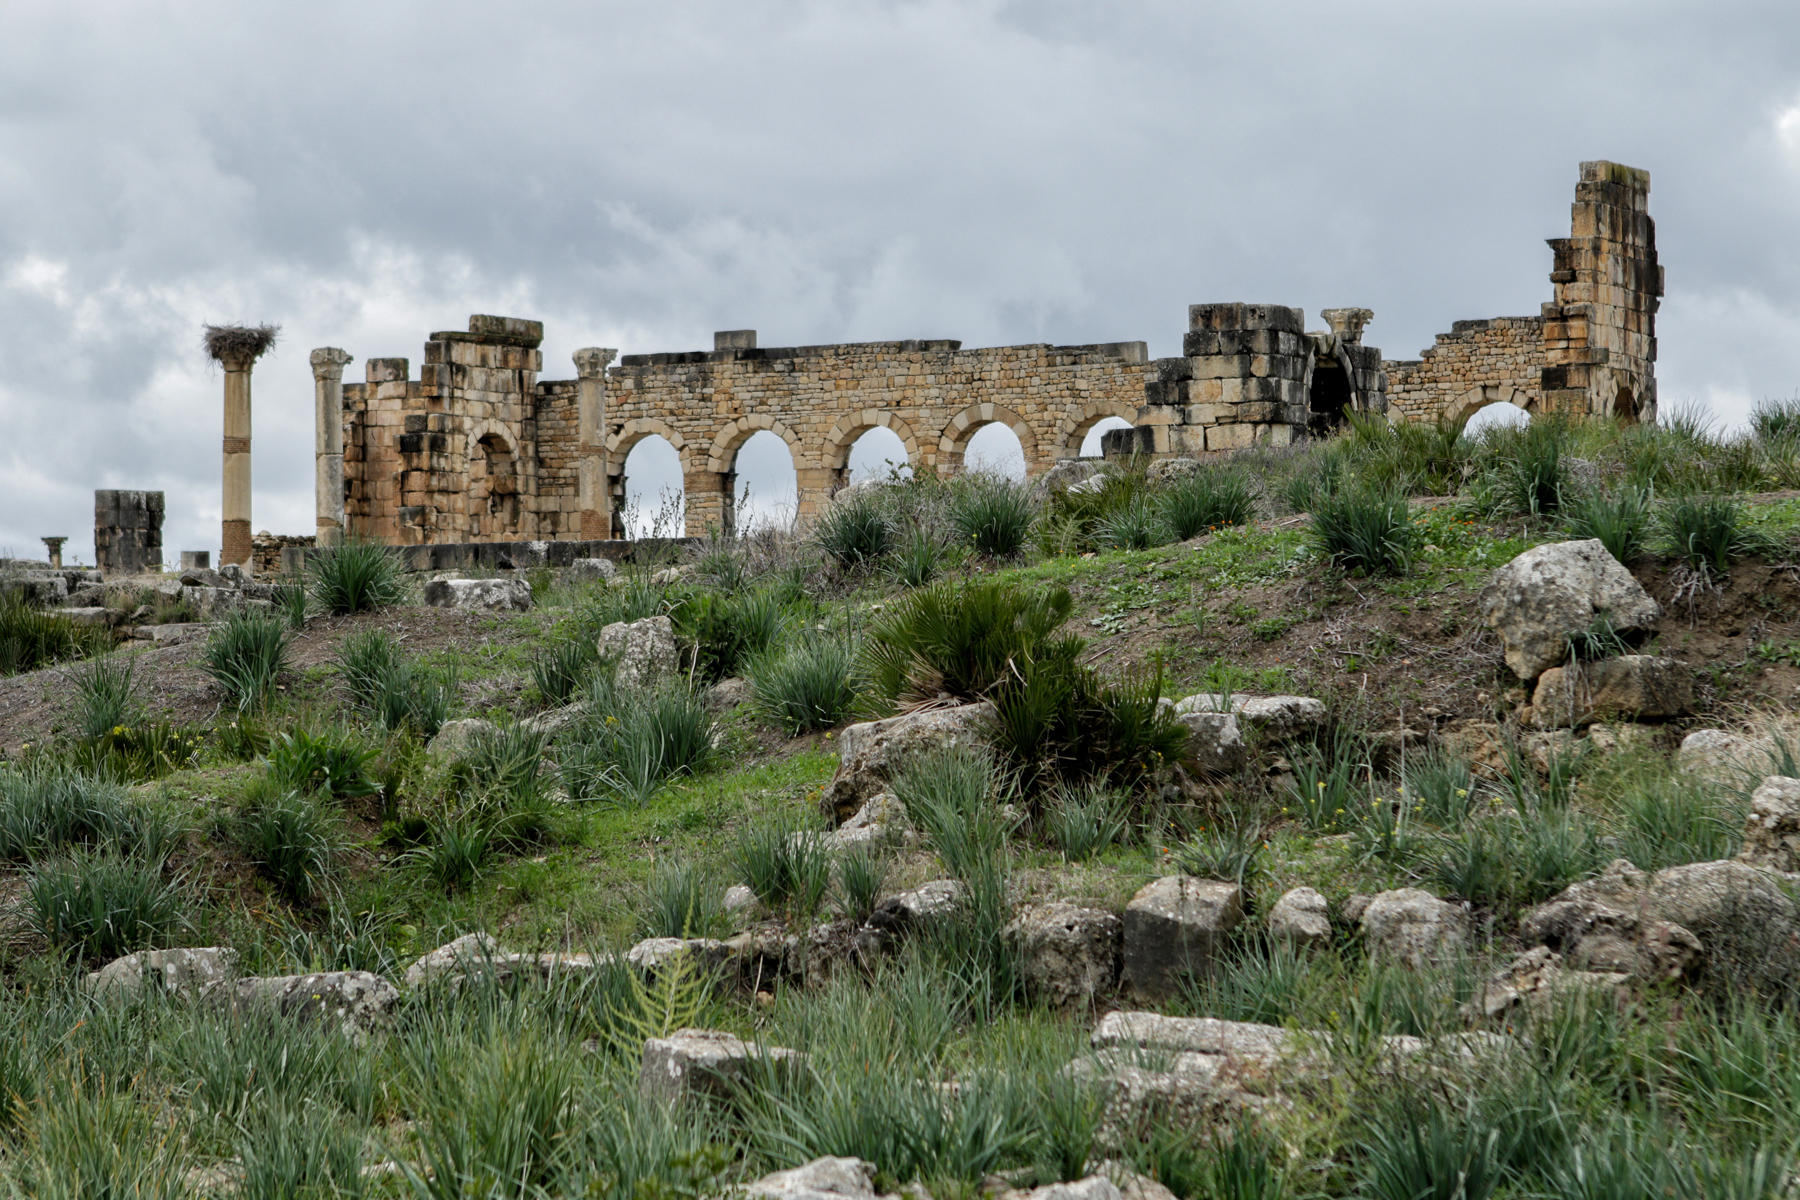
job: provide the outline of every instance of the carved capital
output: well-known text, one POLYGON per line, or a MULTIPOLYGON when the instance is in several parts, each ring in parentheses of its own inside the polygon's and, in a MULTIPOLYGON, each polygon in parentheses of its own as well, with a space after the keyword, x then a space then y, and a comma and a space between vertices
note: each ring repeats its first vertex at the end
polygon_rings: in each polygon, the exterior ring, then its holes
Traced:
POLYGON ((606 367, 618 356, 617 349, 589 347, 575 350, 572 356, 579 377, 583 379, 598 378, 603 377, 606 367))
POLYGON ((340 381, 344 367, 353 360, 353 356, 338 347, 322 347, 313 350, 310 355, 310 361, 316 381, 340 381))

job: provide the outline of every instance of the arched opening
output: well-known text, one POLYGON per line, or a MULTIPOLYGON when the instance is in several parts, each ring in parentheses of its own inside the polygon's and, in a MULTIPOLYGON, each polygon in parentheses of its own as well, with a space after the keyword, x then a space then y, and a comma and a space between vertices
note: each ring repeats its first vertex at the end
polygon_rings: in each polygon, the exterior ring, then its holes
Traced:
POLYGON ((1103 418, 1094 424, 1084 436, 1079 449, 1079 458, 1101 458, 1103 435, 1108 432, 1133 428, 1131 422, 1121 417, 1112 416, 1103 418))
POLYGON ((846 482, 851 484, 885 481, 897 475, 902 478, 911 478, 913 471, 903 439, 889 427, 876 426, 863 431, 851 444, 847 459, 846 482))
POLYGON ((980 425, 969 438, 964 449, 964 468, 966 472, 999 475, 1017 481, 1024 481, 1027 473, 1024 447, 1016 433, 1005 423, 995 421, 980 425))
POLYGON ((1640 419, 1639 407, 1633 392, 1629 387, 1621 387, 1615 398, 1612 411, 1614 419, 1621 425, 1637 424, 1640 419))
POLYGON ((679 537, 685 534, 685 489, 681 457, 675 446, 659 434, 649 434, 633 444, 624 458, 619 488, 622 500, 616 521, 625 537, 679 537))
POLYGON ((1337 361, 1321 359, 1315 362, 1309 393, 1308 434, 1315 437, 1325 437, 1344 426, 1353 400, 1353 393, 1348 375, 1337 361))
POLYGON ((798 506, 798 478, 790 448, 780 435, 766 429, 754 433, 740 445, 733 461, 733 531, 740 534, 768 528, 787 529, 793 526, 798 506))
POLYGON ((489 433, 478 440, 470 460, 469 519, 471 540, 502 540, 519 529, 519 501, 516 462, 512 449, 499 433, 489 433))
POLYGON ((1465 436, 1477 437, 1486 429, 1522 426, 1530 422, 1531 416, 1527 410, 1509 401, 1496 401, 1477 409, 1468 417, 1463 429, 1465 436))

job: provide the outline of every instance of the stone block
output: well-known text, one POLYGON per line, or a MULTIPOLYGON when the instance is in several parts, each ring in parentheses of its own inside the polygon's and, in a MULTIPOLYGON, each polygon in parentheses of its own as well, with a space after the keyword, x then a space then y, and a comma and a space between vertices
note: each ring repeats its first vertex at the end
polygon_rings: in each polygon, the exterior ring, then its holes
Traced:
POLYGON ((1244 914, 1242 891, 1237 883, 1199 879, 1186 876, 1170 876, 1153 881, 1138 892, 1126 907, 1123 920, 1122 983, 1150 1000, 1173 996, 1183 975, 1203 975, 1211 970, 1214 957, 1222 948, 1225 937, 1241 923, 1244 914))
POLYGON ((645 1041, 639 1079, 640 1095, 653 1103, 677 1104, 704 1094, 728 1100, 737 1088, 753 1081, 758 1068, 792 1073, 804 1068, 804 1056, 790 1049, 775 1047, 765 1048, 722 1031, 687 1028, 665 1037, 645 1041))
POLYGON ((1689 668, 1676 660, 1645 655, 1627 655, 1547 670, 1539 679, 1533 694, 1529 723, 1538 728, 1578 727, 1609 719, 1656 720, 1686 715, 1693 703, 1692 678, 1689 668))
POLYGON ((1045 1004, 1064 1009, 1086 1007, 1111 988, 1118 975, 1122 925, 1120 917, 1109 911, 1057 901, 1023 907, 1003 932, 1018 952, 1021 971, 1027 991, 1045 1004))

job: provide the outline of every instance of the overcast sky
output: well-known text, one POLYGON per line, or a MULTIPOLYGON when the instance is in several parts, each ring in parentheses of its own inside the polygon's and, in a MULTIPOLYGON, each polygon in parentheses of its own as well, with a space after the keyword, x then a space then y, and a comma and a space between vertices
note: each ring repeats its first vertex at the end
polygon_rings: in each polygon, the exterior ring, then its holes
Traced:
POLYGON ((917 337, 959 337, 966 345, 1144 339, 1154 355, 1177 354, 1188 302, 1242 299, 1320 308, 1361 303, 1377 313, 1366 337, 1392 357, 1413 357, 1456 318, 1535 313, 1549 295, 1547 237, 1565 235, 1578 161, 1602 156, 1648 169, 1668 290, 1659 321, 1661 396, 1739 420, 1753 401, 1800 390, 1800 4, 1627 2, 1393 3, 757 3, 183 3, 2 0, 0 26, 0 552, 41 555, 40 534, 70 534, 70 551, 90 562, 94 487, 165 489, 165 549, 218 547, 220 380, 198 350, 203 322, 278 322, 283 341, 254 375, 254 528, 309 533, 313 526, 310 350, 329 343, 366 357, 419 354, 425 336, 480 311, 544 319, 546 376, 571 377, 573 348, 608 344, 629 353, 709 347, 713 329, 756 327, 765 345, 917 337))

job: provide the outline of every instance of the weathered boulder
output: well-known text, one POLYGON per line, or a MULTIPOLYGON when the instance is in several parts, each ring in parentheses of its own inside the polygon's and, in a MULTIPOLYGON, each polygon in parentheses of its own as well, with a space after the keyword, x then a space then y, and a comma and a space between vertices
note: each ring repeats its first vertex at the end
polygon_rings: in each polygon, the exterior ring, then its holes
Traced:
POLYGON ((1274 1026, 1209 1018, 1173 1017, 1151 1012, 1121 1010, 1106 1013, 1090 1036, 1090 1044, 1097 1049, 1119 1047, 1204 1054, 1271 1064, 1293 1055, 1296 1047, 1295 1037, 1290 1031, 1274 1026))
POLYGON ((1313 736, 1325 726, 1328 716, 1326 706, 1316 698, 1285 695, 1198 693, 1176 701, 1175 710, 1178 717, 1193 713, 1229 713, 1237 718, 1240 727, 1269 742, 1284 743, 1313 736))
POLYGON ((769 1174, 747 1185, 743 1193, 747 1200, 898 1200, 878 1193, 874 1185, 875 1166, 859 1158, 825 1157, 789 1170, 769 1174))
POLYGON ((1041 1186, 1031 1189, 1010 1189, 1001 1193, 999 1200, 1123 1200, 1122 1192, 1115 1182, 1103 1174, 1095 1174, 1073 1181, 1060 1182, 1041 1186))
POLYGON ((463 611, 529 611, 532 603, 532 592, 528 582, 516 576, 473 579, 447 578, 428 581, 423 588, 424 605, 463 611))
POLYGON ((1031 487, 1033 498, 1040 503, 1050 496, 1059 495, 1104 473, 1107 469, 1103 461, 1096 459, 1065 459, 1058 462, 1032 480, 1031 487))
POLYGON ((419 957, 405 970, 404 981, 409 988, 445 983, 456 986, 469 979, 489 977, 501 982, 517 978, 533 978, 548 981, 562 974, 590 972, 608 960, 584 953, 522 953, 506 950, 483 932, 464 935, 419 957))
POLYGON ((1371 959, 1400 963, 1415 968, 1447 961, 1463 949, 1467 941, 1469 924, 1467 914, 1461 907, 1442 900, 1421 889, 1407 888, 1381 892, 1371 899, 1359 918, 1366 948, 1371 959))
POLYGON ((1311 887, 1297 887, 1283 894, 1269 912, 1267 920, 1269 934, 1272 939, 1299 949, 1327 945, 1332 937, 1326 897, 1311 887))
POLYGON ((61 604, 69 594, 68 580, 62 575, 48 572, 8 575, 0 580, 0 595, 17 594, 29 605, 41 607, 61 604))
POLYGON ((645 939, 635 944, 626 952, 625 960, 628 965, 646 973, 653 973, 683 956, 692 956, 695 963, 703 970, 716 970, 732 957, 728 943, 716 939, 700 938, 658 937, 645 939))
POLYGON ((454 758, 466 753, 481 739, 498 734, 499 728, 495 723, 481 718, 460 718, 443 723, 426 748, 431 755, 442 758, 454 758))
POLYGON ((1214 956, 1222 949, 1225 937, 1242 922, 1244 914, 1242 888, 1236 883, 1170 875, 1143 886, 1127 905, 1123 919, 1122 983, 1147 999, 1162 999, 1177 992, 1182 975, 1203 975, 1210 972, 1214 956))
POLYGON ((236 976, 238 953, 230 947, 207 947, 142 951, 116 959, 85 977, 87 991, 97 996, 133 995, 150 988, 186 1000, 198 999, 236 976))
POLYGON ((1110 989, 1118 977, 1122 922, 1117 914, 1061 901, 1023 906, 1003 932, 1018 953, 1020 968, 1027 991, 1043 1002, 1060 1009, 1090 1006, 1098 995, 1110 989))
POLYGON ((765 909, 751 888, 743 884, 737 884, 727 888, 722 901, 722 907, 727 918, 734 927, 742 927, 765 916, 765 909))
POLYGON ((930 881, 912 889, 886 897, 877 905, 867 924, 870 930, 887 935, 903 936, 952 915, 965 901, 968 889, 959 881, 946 879, 930 881))
POLYGON ((869 798, 849 819, 825 836, 826 843, 831 849, 839 851, 861 847, 873 850, 899 850, 918 842, 918 834, 898 799, 890 792, 883 791, 869 798))
POLYGON ((203 622, 178 622, 160 625, 140 626, 138 636, 147 638, 158 648, 204 641, 209 635, 209 626, 203 622))
POLYGON ((1748 783, 1769 760, 1766 748, 1751 738, 1719 729, 1700 729, 1687 734, 1683 739, 1677 752, 1676 763, 1679 770, 1708 782, 1725 786, 1742 786, 1748 783))
POLYGON ((95 607, 65 607, 57 610, 56 615, 75 625, 88 628, 109 628, 120 623, 124 615, 116 610, 101 606, 95 607))
POLYGON ((820 804, 836 825, 848 820, 870 797, 888 790, 893 780, 910 759, 925 751, 961 746, 985 746, 987 726, 995 713, 992 704, 982 702, 954 707, 924 710, 881 720, 850 725, 837 737, 840 763, 831 781, 824 787, 820 804))
POLYGON ((619 573, 618 565, 608 558, 589 557, 591 558, 578 558, 571 561, 565 573, 566 578, 573 583, 608 582, 616 578, 619 573))
POLYGON ((751 684, 745 679, 733 677, 722 680, 709 687, 704 694, 704 702, 709 711, 716 713, 728 712, 751 700, 754 694, 751 684))
POLYGON ((1538 946, 1518 956, 1485 983, 1480 994, 1463 1007, 1464 1017, 1473 1020, 1500 1018, 1517 1009, 1540 1015, 1549 1010, 1558 999, 1578 993, 1617 994, 1632 980, 1627 973, 1574 970, 1565 966, 1561 957, 1545 946, 1538 946))
POLYGON ((400 994, 386 979, 366 971, 344 971, 274 977, 251 977, 238 979, 229 989, 221 989, 214 995, 228 995, 237 1010, 270 1011, 301 1023, 324 1022, 355 1038, 387 1029, 392 1024, 392 1010, 400 994))
POLYGON ((1620 657, 1547 669, 1538 680, 1532 699, 1530 723, 1539 728, 1578 727, 1613 718, 1632 720, 1679 717, 1690 710, 1693 698, 1691 673, 1686 665, 1672 659, 1643 655, 1625 655, 1620 657))
POLYGON ((776 1070, 795 1070, 803 1066, 805 1057, 792 1049, 760 1046, 723 1031, 688 1028, 676 1031, 666 1038, 652 1038, 645 1042, 639 1078, 640 1094, 647 1100, 674 1104, 703 1093, 728 1099, 734 1089, 753 1078, 753 1073, 765 1064, 776 1070))
POLYGON ((1501 638, 1506 662, 1518 678, 1529 681, 1570 658, 1569 640, 1588 631, 1602 618, 1618 633, 1646 629, 1661 617, 1661 609, 1624 566, 1612 557, 1598 539, 1545 544, 1526 551, 1495 572, 1478 600, 1481 620, 1501 638))
POLYGON ((1240 769, 1247 760, 1246 751, 1237 717, 1229 713, 1215 712, 1178 712, 1176 720, 1188 730, 1188 752, 1198 767, 1208 773, 1227 774, 1240 769))
POLYGON ((520 727, 529 732, 552 738, 580 724, 588 716, 589 710, 587 703, 577 702, 526 717, 519 722, 520 727))
POLYGON ((671 619, 665 616, 653 616, 630 622, 615 622, 604 627, 600 634, 598 646, 601 657, 615 660, 618 683, 628 687, 650 686, 679 671, 679 653, 671 619))
POLYGON ((1782 872, 1800 872, 1800 779, 1769 775, 1751 795, 1751 810, 1746 821, 1742 846, 1737 857, 1740 861, 1782 872))

